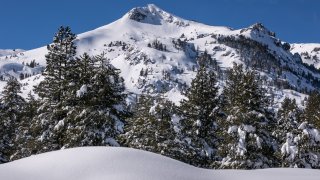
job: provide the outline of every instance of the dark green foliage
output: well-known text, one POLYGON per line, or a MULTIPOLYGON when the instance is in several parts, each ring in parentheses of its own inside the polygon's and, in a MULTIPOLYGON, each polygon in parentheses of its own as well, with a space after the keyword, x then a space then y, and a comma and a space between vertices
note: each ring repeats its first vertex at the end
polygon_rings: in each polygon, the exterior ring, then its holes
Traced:
POLYGON ((320 168, 320 162, 319 158, 320 154, 320 117, 320 112, 319 108, 320 104, 320 96, 318 92, 312 92, 309 97, 304 111, 301 118, 303 122, 299 125, 298 129, 299 135, 299 141, 297 145, 298 151, 297 157, 298 159, 296 165, 297 167, 308 168, 320 168))
POLYGON ((32 130, 30 127, 30 125, 32 121, 32 119, 36 117, 37 113, 37 109, 39 105, 38 102, 32 94, 33 93, 29 92, 26 101, 24 108, 22 112, 23 115, 16 129, 16 136, 14 140, 14 145, 16 149, 13 155, 11 156, 11 160, 14 160, 29 156, 33 154, 36 149, 37 149, 42 147, 36 147, 35 140, 35 134, 33 134, 32 130))
POLYGON ((305 111, 304 116, 306 121, 307 121, 315 127, 315 128, 320 129, 320 109, 319 111, 320 103, 320 96, 319 92, 313 91, 310 95, 307 102, 305 111))
POLYGON ((57 104, 61 102, 64 97, 65 99, 68 78, 71 78, 69 74, 69 69, 71 66, 75 56, 76 52, 76 47, 73 42, 76 38, 76 35, 72 33, 70 27, 60 27, 58 31, 55 35, 53 39, 53 43, 47 46, 48 52, 45 57, 46 57, 47 66, 43 74, 45 78, 39 85, 36 90, 41 99, 48 99, 52 103, 57 104))
POLYGON ((124 80, 120 76, 120 71, 112 66, 104 54, 92 57, 86 53, 78 58, 75 57, 76 52, 76 48, 74 44, 75 36, 71 31, 69 27, 61 27, 55 36, 52 44, 48 46, 48 54, 46 55, 47 67, 43 73, 44 79, 35 89, 39 96, 39 100, 35 100, 30 91, 26 104, 20 96, 15 94, 20 93, 20 86, 15 79, 10 79, 4 93, 2 101, 2 108, 1 115, 5 117, 1 123, 1 129, 7 129, 8 132, 3 131, 1 143, 1 161, 5 162, 10 159, 17 159, 35 154, 64 148, 84 146, 119 145, 115 140, 118 135, 123 132, 124 119, 130 115, 127 110, 125 101, 126 97, 125 91, 124 80), (12 147, 16 148, 11 150, 12 147))
MULTIPOLYGON (((216 127, 215 114, 217 109, 218 101, 217 92, 218 94, 216 75, 214 71, 206 67, 205 62, 199 61, 200 67, 195 78, 191 83, 191 87, 187 90, 186 95, 187 99, 181 101, 180 112, 182 117, 181 122, 183 134, 185 140, 190 138, 190 145, 197 155, 197 157, 201 158, 204 162, 214 158, 214 152, 216 140, 216 136, 214 132, 216 127)), ((200 59, 205 61, 205 57, 200 59)))
POLYGON ((219 127, 221 132, 222 141, 219 147, 219 155, 224 158, 220 167, 223 168, 243 168, 248 169, 257 168, 274 167, 272 163, 276 163, 273 156, 274 150, 274 144, 270 134, 270 130, 274 124, 271 113, 268 110, 268 98, 265 94, 265 91, 259 83, 258 77, 254 71, 245 71, 242 65, 234 64, 234 67, 227 72, 227 76, 226 85, 223 92, 224 98, 224 111, 227 117, 219 119, 219 127))
POLYGON ((95 145, 117 145, 117 142, 114 140, 122 130, 124 118, 126 118, 129 114, 126 108, 125 100, 126 96, 123 89, 125 89, 123 80, 119 75, 119 70, 114 68, 104 56, 104 54, 93 57, 89 57, 86 53, 77 62, 77 69, 76 73, 80 75, 75 86, 77 90, 74 94, 75 105, 70 108, 67 116, 64 122, 64 127, 67 127, 63 140, 65 147, 71 147, 95 145))
POLYGON ((149 151, 163 154, 167 156, 173 157, 177 154, 172 153, 175 151, 178 151, 178 149, 173 150, 175 144, 174 140, 175 138, 175 134, 171 120, 172 115, 174 114, 175 108, 174 104, 169 101, 159 97, 152 97, 148 95, 141 95, 138 101, 132 117, 128 119, 125 128, 126 133, 121 137, 124 145, 131 147, 142 149, 149 151))
POLYGON ((7 82, 7 84, 4 88, 2 94, 0 115, 1 113, 0 128, 0 162, 8 162, 15 151, 17 147, 15 146, 14 141, 16 134, 16 130, 18 129, 20 121, 22 116, 23 108, 25 104, 25 100, 19 95, 20 91, 21 85, 15 78, 11 77, 7 82))
POLYGON ((156 39, 157 40, 155 40, 151 43, 152 44, 148 43, 148 47, 156 49, 160 51, 167 51, 166 46, 167 45, 165 45, 156 39))
POLYGON ((69 69, 73 68, 76 51, 76 46, 73 44, 76 37, 71 31, 70 27, 60 27, 53 39, 53 43, 47 46, 48 54, 45 55, 47 64, 45 71, 43 73, 44 79, 35 89, 41 99, 37 117, 33 118, 31 127, 34 134, 37 134, 36 143, 44 148, 36 151, 39 153, 59 149, 63 147, 62 136, 63 138, 63 128, 59 128, 63 125, 63 119, 67 116, 70 94, 69 88, 72 88, 72 79, 74 79, 70 73, 74 72, 69 69))
MULTIPOLYGON (((286 97, 283 102, 282 101, 281 107, 278 111, 277 116, 277 125, 275 126, 275 130, 273 131, 273 135, 276 139, 279 145, 280 145, 279 150, 281 149, 284 144, 287 145, 295 146, 298 142, 294 142, 294 138, 298 137, 299 132, 298 127, 301 120, 302 111, 299 109, 296 103, 295 99, 291 99, 286 97)), ((276 155, 278 156, 279 160, 281 163, 281 167, 293 167, 299 163, 300 159, 296 156, 297 157, 291 157, 293 156, 289 153, 285 152, 286 153, 278 151, 276 155)))

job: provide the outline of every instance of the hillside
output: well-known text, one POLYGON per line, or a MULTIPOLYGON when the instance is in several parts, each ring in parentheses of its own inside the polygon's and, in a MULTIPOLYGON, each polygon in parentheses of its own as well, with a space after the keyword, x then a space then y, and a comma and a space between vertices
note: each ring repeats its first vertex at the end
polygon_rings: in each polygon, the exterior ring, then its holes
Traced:
POLYGON ((294 180, 316 180, 320 175, 319 170, 301 169, 281 169, 247 170, 210 170, 197 168, 163 156, 144 151, 126 148, 104 147, 85 147, 79 148, 63 150, 37 155, 6 164, 0 165, 0 179, 11 180, 20 180, 24 179, 41 180, 55 180, 59 179, 70 180, 101 180, 105 179, 112 180, 159 180, 165 179, 170 180, 209 180, 213 179, 220 180, 226 179, 249 180, 254 180, 258 179, 263 180, 275 179, 294 180))
POLYGON ((301 57, 304 63, 311 65, 313 64, 316 68, 319 68, 320 66, 320 44, 313 43, 305 44, 298 44, 294 43, 296 44, 292 44, 290 51, 294 54, 294 53, 298 53, 301 57))
MULTIPOLYGON (((145 7, 134 8, 118 20, 107 25, 85 33, 79 34, 76 42, 78 55, 87 52, 92 55, 96 55, 105 52, 113 65, 121 70, 121 74, 125 79, 126 88, 129 93, 139 94, 144 93, 155 94, 161 92, 169 99, 178 104, 183 97, 181 93, 190 83, 196 72, 198 66, 196 60, 197 54, 206 51, 217 61, 223 78, 224 69, 232 67, 232 62, 242 63, 252 69, 257 69, 266 80, 266 86, 274 90, 276 102, 281 102, 285 96, 296 98, 299 104, 304 98, 306 93, 319 88, 320 72, 306 65, 314 63, 317 68, 317 62, 308 60, 303 55, 294 55, 297 45, 290 45, 277 38, 274 33, 259 23, 243 29, 232 29, 227 27, 211 26, 183 19, 167 12, 152 4, 145 7), (153 46, 157 43, 166 49, 153 46), (146 76, 141 76, 141 71, 146 76)), ((0 57, 0 67, 1 79, 5 79, 10 75, 18 77, 23 74, 28 78, 21 81, 24 85, 23 90, 24 97, 42 78, 39 74, 46 65, 44 56, 47 51, 45 46, 40 48, 27 51, 8 57, 0 57), (26 66, 34 60, 38 65, 34 67, 26 66)), ((3 86, 3 81, 0 85, 3 86)))
POLYGON ((23 52, 26 50, 18 49, 0 49, 0 56, 8 56, 8 59, 10 56, 10 58, 18 54, 23 55, 23 52))

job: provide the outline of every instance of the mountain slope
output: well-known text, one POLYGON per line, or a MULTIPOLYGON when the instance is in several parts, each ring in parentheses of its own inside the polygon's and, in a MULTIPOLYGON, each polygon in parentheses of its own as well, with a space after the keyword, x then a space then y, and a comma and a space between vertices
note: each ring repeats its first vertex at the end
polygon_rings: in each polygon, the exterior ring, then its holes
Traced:
MULTIPOLYGON (((105 52, 113 65, 120 69, 124 78, 128 92, 137 94, 144 93, 154 94, 163 93, 177 104, 182 97, 181 93, 190 83, 196 72, 198 66, 196 60, 197 54, 207 51, 217 62, 221 69, 222 78, 224 69, 232 67, 232 62, 243 63, 250 68, 258 70, 266 80, 266 86, 274 89, 276 100, 280 101, 286 96, 295 97, 299 103, 306 97, 302 94, 284 89, 290 89, 305 93, 320 87, 319 80, 320 76, 319 72, 303 64, 305 60, 290 52, 290 44, 283 42, 275 37, 275 33, 271 32, 260 23, 255 24, 247 28, 235 30, 225 27, 211 26, 183 19, 167 12, 152 4, 145 7, 134 8, 117 21, 91 31, 79 34, 76 43, 78 47, 78 56, 85 52, 94 55, 105 52), (164 49, 153 47, 156 43, 160 44, 164 49)), ((33 77, 40 72, 45 66, 46 47, 41 47, 7 59, 0 57, 0 72, 4 79, 9 75, 13 75, 17 77, 21 74, 29 74, 33 76, 22 81, 25 85, 23 90, 24 94, 32 89, 32 86, 36 84, 41 80, 41 76, 33 77), (21 64, 31 63, 34 59, 40 65, 29 69, 21 64), (13 66, 5 66, 8 64, 13 66)))
POLYGON ((15 55, 20 53, 20 54, 24 52, 26 50, 18 49, 0 49, 0 56, 15 56, 15 55))
POLYGON ((84 147, 79 148, 63 150, 37 155, 5 164, 0 166, 0 179, 11 180, 31 179, 34 180, 54 180, 58 179, 73 180, 100 180, 104 179, 115 180, 123 180, 127 179, 134 180, 146 180, 151 179, 156 180, 160 179, 189 180, 204 180, 215 179, 219 180, 226 179, 251 180, 260 179, 260 180, 281 179, 299 180, 301 179, 310 180, 316 180, 320 175, 319 170, 301 169, 282 169, 246 170, 208 170, 194 167, 160 155, 144 151, 126 148, 104 147, 84 147))
POLYGON ((304 63, 311 65, 313 64, 316 68, 320 68, 320 44, 314 43, 300 44, 296 43, 298 44, 292 44, 290 51, 294 54, 294 53, 298 53, 301 57, 304 63))

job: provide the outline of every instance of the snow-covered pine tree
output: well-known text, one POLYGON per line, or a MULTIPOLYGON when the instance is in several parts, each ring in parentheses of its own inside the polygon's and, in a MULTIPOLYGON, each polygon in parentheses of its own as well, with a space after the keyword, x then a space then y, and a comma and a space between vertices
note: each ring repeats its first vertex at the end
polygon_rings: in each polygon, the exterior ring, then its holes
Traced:
POLYGON ((79 78, 75 87, 78 89, 74 94, 76 100, 76 104, 69 108, 68 114, 65 119, 63 126, 66 128, 63 140, 64 147, 91 146, 98 146, 107 145, 118 146, 116 139, 119 134, 123 132, 122 127, 123 129, 124 118, 128 116, 129 114, 126 109, 126 105, 125 101, 126 95, 124 91, 125 89, 123 80, 118 69, 114 68, 104 56, 104 54, 91 57, 85 54, 77 61, 77 69, 76 73, 79 74, 79 78))
POLYGON ((312 124, 315 128, 320 129, 320 109, 319 111, 320 103, 320 93, 316 91, 315 91, 311 93, 306 104, 306 106, 304 116, 306 121, 308 121, 308 123, 312 124))
POLYGON ((72 84, 70 80, 70 72, 72 72, 70 69, 73 63, 76 52, 76 47, 73 41, 76 39, 76 35, 72 33, 70 27, 60 27, 55 35, 53 39, 53 43, 47 46, 48 52, 45 57, 47 65, 43 73, 44 79, 36 88, 35 90, 38 94, 40 98, 40 106, 38 110, 38 115, 33 120, 31 127, 33 133, 37 134, 36 143, 43 148, 35 150, 38 152, 44 152, 59 149, 63 147, 62 139, 64 132, 64 119, 67 115, 68 111, 68 95, 70 95, 69 89, 72 84))
POLYGON ((38 103, 34 96, 31 92, 29 92, 26 101, 24 108, 23 112, 22 110, 23 115, 16 129, 16 136, 14 140, 14 145, 16 149, 13 155, 11 156, 12 160, 20 159, 26 157, 31 156, 33 153, 34 149, 42 148, 40 147, 36 147, 35 140, 36 135, 32 133, 32 131, 30 128, 30 122, 31 124, 33 118, 37 115, 38 103))
POLYGON ((65 88, 67 87, 67 81, 70 76, 70 71, 71 73, 70 67, 73 63, 74 57, 76 54, 76 47, 73 41, 76 39, 76 35, 72 33, 70 28, 61 26, 58 30, 53 39, 53 43, 47 46, 48 54, 45 55, 46 61, 46 68, 43 73, 45 79, 36 87, 36 91, 41 99, 46 99, 54 104, 60 103, 63 99, 67 91, 65 88))
POLYGON ((224 157, 219 168, 238 168, 250 169, 272 167, 275 165, 273 154, 275 149, 273 146, 274 142, 269 133, 274 120, 273 120, 272 115, 268 110, 268 99, 262 86, 259 82, 258 76, 254 71, 244 70, 243 65, 239 65, 234 63, 232 68, 227 73, 226 85, 223 92, 225 103, 223 110, 227 117, 219 119, 218 123, 219 127, 222 131, 221 135, 222 141, 219 146, 218 151, 220 157, 224 157))
POLYGON ((175 107, 173 103, 159 96, 160 95, 153 97, 149 95, 140 95, 132 117, 127 120, 127 124, 125 126, 125 134, 121 135, 121 139, 124 145, 126 146, 149 151, 162 154, 176 159, 181 159, 183 149, 180 149, 179 145, 175 141, 175 133, 171 119, 175 111, 175 107))
POLYGON ((10 77, 2 93, 1 102, 1 109, 0 114, 1 112, 0 127, 1 131, 0 132, 0 162, 6 162, 10 161, 11 155, 13 155, 17 147, 14 144, 14 140, 16 136, 16 130, 20 122, 23 110, 25 104, 25 100, 18 94, 21 93, 21 85, 14 77, 10 77))
POLYGON ((295 99, 291 99, 287 97, 283 101, 280 108, 277 113, 277 126, 274 127, 276 128, 273 132, 273 136, 276 138, 280 148, 277 154, 281 163, 281 167, 294 167, 298 164, 300 160, 297 155, 298 147, 298 126, 301 120, 300 120, 302 112, 297 105, 295 99))
POLYGON ((312 92, 309 97, 306 106, 302 120, 304 121, 298 126, 299 132, 299 136, 297 140, 299 142, 298 145, 297 155, 300 160, 296 167, 313 168, 320 168, 320 125, 319 120, 320 116, 320 112, 319 108, 320 104, 320 94, 317 92, 312 92))
POLYGON ((212 160, 214 156, 216 146, 216 136, 214 131, 216 127, 215 116, 215 111, 217 110, 218 98, 218 91, 216 75, 212 69, 207 67, 207 62, 202 61, 203 59, 207 60, 206 54, 201 55, 206 57, 200 59, 199 64, 200 66, 195 78, 192 80, 191 87, 187 90, 185 95, 187 99, 182 100, 179 109, 182 119, 180 120, 182 127, 183 139, 187 140, 188 143, 191 149, 193 149, 196 157, 195 160, 199 161, 199 166, 206 166, 208 162, 212 160))

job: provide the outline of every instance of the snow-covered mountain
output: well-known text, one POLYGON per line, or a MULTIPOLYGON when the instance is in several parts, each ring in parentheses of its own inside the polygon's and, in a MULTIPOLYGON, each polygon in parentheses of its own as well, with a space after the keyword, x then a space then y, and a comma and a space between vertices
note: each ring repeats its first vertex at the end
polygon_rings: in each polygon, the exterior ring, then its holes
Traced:
POLYGON ((169 158, 156 154, 144 151, 127 148, 113 147, 83 147, 73 149, 61 150, 33 156, 2 165, 0 167, 0 179, 7 180, 20 180, 24 179, 41 180, 55 180, 59 179, 70 180, 102 180, 106 179, 111 180, 161 180, 165 179, 170 180, 208 180, 215 179, 220 180, 224 179, 251 180, 266 180, 273 179, 296 180, 315 180, 319 178, 320 174, 319 170, 284 168, 278 168, 258 170, 212 170, 197 168, 169 158))
MULTIPOLYGON (((76 42, 79 56, 84 52, 95 55, 105 52, 113 65, 121 70, 121 74, 124 78, 128 92, 133 93, 156 93, 163 92, 170 99, 176 103, 182 98, 181 91, 189 85, 196 72, 197 66, 196 58, 197 54, 207 51, 217 62, 221 69, 221 74, 227 68, 232 67, 233 62, 242 63, 261 72, 266 80, 266 86, 276 89, 274 95, 276 100, 280 101, 286 96, 295 97, 299 104, 305 97, 303 93, 319 88, 320 72, 306 65, 312 63, 302 55, 292 53, 304 51, 309 45, 305 45, 301 48, 297 48, 297 44, 290 45, 277 38, 275 34, 259 23, 243 29, 233 29, 225 27, 207 25, 184 19, 169 13, 152 4, 145 7, 138 7, 131 10, 118 20, 114 22, 91 31, 79 34, 76 42)), ((2 79, 6 78, 8 74, 18 77, 22 74, 28 74, 26 79, 20 80, 23 84, 23 95, 27 94, 42 78, 39 74, 46 64, 44 56, 47 52, 45 46, 8 57, 0 56, 0 71, 2 79), (29 67, 32 60, 40 65, 29 67)), ((318 63, 314 62, 316 67, 318 63)), ((4 84, 3 80, 0 85, 4 84)))

